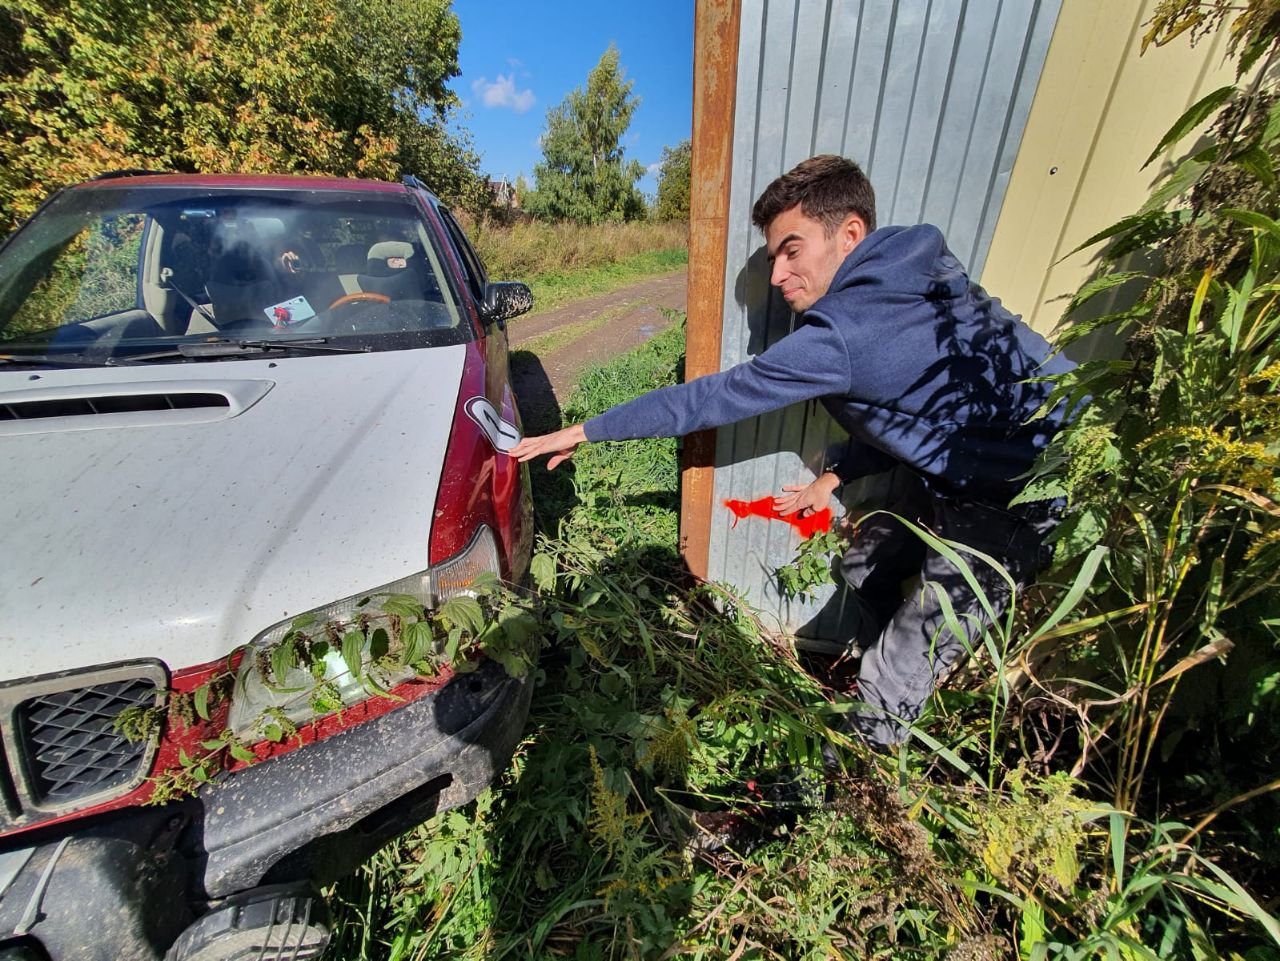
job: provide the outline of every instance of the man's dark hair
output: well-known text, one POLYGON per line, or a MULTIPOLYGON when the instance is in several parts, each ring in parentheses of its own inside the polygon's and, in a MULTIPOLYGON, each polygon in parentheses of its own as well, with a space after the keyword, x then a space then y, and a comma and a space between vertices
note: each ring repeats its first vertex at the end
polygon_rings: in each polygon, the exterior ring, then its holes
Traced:
POLYGON ((856 163, 840 156, 827 154, 809 158, 773 181, 755 203, 752 213, 753 222, 762 231, 780 214, 800 204, 802 214, 820 222, 829 237, 850 214, 856 214, 865 222, 868 232, 876 230, 875 200, 874 191, 867 177, 856 163))

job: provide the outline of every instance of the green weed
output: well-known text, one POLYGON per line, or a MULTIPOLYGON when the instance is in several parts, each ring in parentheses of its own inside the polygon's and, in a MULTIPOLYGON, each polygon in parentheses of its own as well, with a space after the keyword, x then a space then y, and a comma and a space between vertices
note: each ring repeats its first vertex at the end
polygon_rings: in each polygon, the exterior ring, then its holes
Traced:
POLYGON ((1067 575, 1092 563, 1098 569, 1076 613, 1027 655, 1028 674, 1048 697, 1078 689, 1079 753, 1072 767, 1098 784, 1120 809, 1149 812, 1176 796, 1178 812, 1196 818, 1229 802, 1234 812, 1216 826, 1248 838, 1252 855, 1232 855, 1239 867, 1280 855, 1280 806, 1274 772, 1280 757, 1280 691, 1265 679, 1275 675, 1280 643, 1280 443, 1280 321, 1276 309, 1280 278, 1280 195, 1275 169, 1280 150, 1280 84, 1270 67, 1280 55, 1280 33, 1269 3, 1208 6, 1165 0, 1147 39, 1159 43, 1190 29, 1195 35, 1233 20, 1229 43, 1246 65, 1262 63, 1252 78, 1221 88, 1191 107, 1159 144, 1152 161, 1212 117, 1209 136, 1173 163, 1144 207, 1086 242, 1107 241, 1098 273, 1073 299, 1058 342, 1066 349, 1095 332, 1107 332, 1126 345, 1120 358, 1091 361, 1054 380, 1052 402, 1090 400, 1046 453, 1026 498, 1065 497, 1068 510, 1057 541, 1059 563, 1067 575), (1065 669, 1052 658, 1068 631, 1089 641, 1100 654, 1065 669), (1127 297, 1103 309, 1122 287, 1127 297))

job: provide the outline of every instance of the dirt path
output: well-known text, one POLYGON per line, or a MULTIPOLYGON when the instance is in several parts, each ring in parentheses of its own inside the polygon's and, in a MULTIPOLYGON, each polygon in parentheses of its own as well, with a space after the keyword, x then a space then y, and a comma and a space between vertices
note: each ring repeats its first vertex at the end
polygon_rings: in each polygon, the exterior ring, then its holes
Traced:
POLYGON ((509 328, 513 384, 529 431, 554 417, 558 421, 559 409, 585 368, 632 349, 669 325, 670 321, 661 308, 686 309, 687 299, 687 270, 655 276, 609 293, 589 298, 532 317, 516 319, 509 328))

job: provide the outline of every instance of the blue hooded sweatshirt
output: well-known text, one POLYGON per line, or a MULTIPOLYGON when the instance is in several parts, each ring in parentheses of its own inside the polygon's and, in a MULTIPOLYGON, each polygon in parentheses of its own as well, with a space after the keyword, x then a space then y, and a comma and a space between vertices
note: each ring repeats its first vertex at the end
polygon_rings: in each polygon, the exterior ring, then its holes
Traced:
POLYGON ((817 397, 851 437, 847 449, 829 466, 844 482, 903 463, 917 473, 936 491, 1003 507, 1020 490, 1022 476, 1065 418, 1063 405, 1038 420, 1030 419, 1049 395, 1050 385, 1026 379, 1068 371, 1075 365, 1060 355, 1050 358, 1050 345, 971 281, 935 226, 884 227, 869 234, 843 261, 826 293, 801 317, 799 327, 760 354, 728 370, 645 394, 586 422, 584 431, 590 441, 676 436, 723 425, 817 397))

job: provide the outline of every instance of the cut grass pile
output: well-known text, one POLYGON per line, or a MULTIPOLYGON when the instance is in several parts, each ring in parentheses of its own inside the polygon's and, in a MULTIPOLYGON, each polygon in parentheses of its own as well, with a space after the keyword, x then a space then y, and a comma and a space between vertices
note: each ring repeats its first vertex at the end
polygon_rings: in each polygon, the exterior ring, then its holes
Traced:
MULTIPOLYGON (((877 757, 829 728, 850 702, 822 685, 790 649, 767 638, 748 607, 724 588, 690 585, 676 554, 676 446, 669 439, 583 447, 569 472, 534 473, 544 535, 539 545, 537 608, 546 639, 526 736, 500 783, 467 807, 441 815, 392 843, 334 891, 338 932, 328 957, 336 959, 805 959, 1177 958, 1193 942, 1211 959, 1217 938, 1266 951, 1248 917, 1266 917, 1239 887, 1180 840, 1173 825, 1149 824, 1086 798, 1080 784, 1021 755, 1015 731, 1001 731, 995 752, 982 739, 999 685, 976 669, 967 684, 941 701, 925 727, 932 749, 913 743, 894 758, 877 757), (755 792, 772 772, 796 767, 822 773, 824 745, 831 743, 843 764, 805 808, 775 806, 755 792), (715 809, 732 811, 738 823, 715 848, 694 815, 715 809)), ((674 326, 638 350, 586 376, 564 412, 569 423, 677 378, 683 330, 674 326)))

